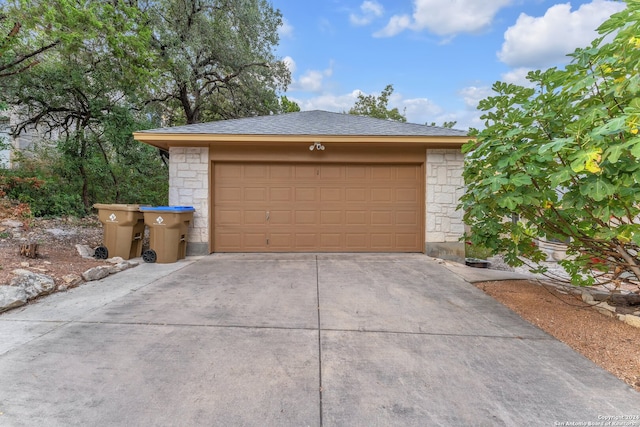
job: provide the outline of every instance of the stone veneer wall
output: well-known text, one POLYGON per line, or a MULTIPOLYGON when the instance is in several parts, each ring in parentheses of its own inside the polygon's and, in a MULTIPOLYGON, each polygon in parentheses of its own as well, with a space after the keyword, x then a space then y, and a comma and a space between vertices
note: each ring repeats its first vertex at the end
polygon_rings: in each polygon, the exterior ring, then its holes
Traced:
POLYGON ((464 184, 462 175, 464 163, 464 157, 460 150, 448 149, 426 149, 426 206, 425 251, 427 255, 439 258, 464 262, 465 252, 465 243, 459 240, 464 233, 463 212, 456 209, 459 199, 464 192, 463 188, 464 184))
POLYGON ((176 206, 191 206, 195 208, 194 218, 189 227, 187 239, 187 255, 202 255, 209 254, 209 148, 171 147, 169 162, 169 204, 176 206))

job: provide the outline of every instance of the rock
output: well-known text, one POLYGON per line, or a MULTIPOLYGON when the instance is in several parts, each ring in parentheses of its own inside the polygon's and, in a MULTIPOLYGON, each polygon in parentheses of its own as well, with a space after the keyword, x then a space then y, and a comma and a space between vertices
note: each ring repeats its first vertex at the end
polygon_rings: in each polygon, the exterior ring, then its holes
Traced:
POLYGON ((99 267, 94 267, 86 271, 82 274, 82 278, 86 281, 93 281, 98 280, 107 277, 110 273, 111 266, 97 266, 99 267))
POLYGON ((7 219, 7 220, 2 221, 0 224, 9 228, 19 228, 23 227, 23 222, 14 220, 7 219))
POLYGON ((108 263, 115 264, 119 264, 125 261, 123 258, 119 257, 113 257, 106 260, 108 263))
POLYGON ((110 266, 110 270, 111 274, 120 272, 136 266, 140 264, 139 262, 135 261, 123 261, 111 267, 110 266))
POLYGON ((95 253, 94 249, 87 245, 76 244, 76 248, 79 254, 82 258, 93 258, 95 253))
POLYGON ((626 315, 624 321, 625 323, 635 327, 638 328, 640 328, 640 317, 632 315, 626 315))
POLYGON ((58 228, 47 228, 49 229, 45 229, 45 232, 49 233, 57 237, 71 236, 76 234, 77 233, 73 230, 65 230, 58 228))
POLYGON ((604 308, 599 307, 595 307, 596 310, 600 313, 604 315, 609 317, 613 317, 615 316, 613 312, 604 308))
POLYGON ((73 274, 69 274, 62 277, 63 284, 58 285, 58 291, 62 291, 78 286, 81 282, 82 284, 83 280, 81 276, 73 274))
POLYGON ((22 262, 21 261, 20 266, 24 268, 28 268, 29 266, 29 262, 22 262))
POLYGON ((587 303, 592 305, 595 304, 595 300, 592 294, 586 291, 583 291, 582 294, 582 298, 583 302, 587 303))
POLYGON ((0 312, 1 312, 24 305, 28 299, 25 290, 19 287, 7 286, 0 286, 0 312))
POLYGON ((608 311, 612 313, 616 313, 616 308, 610 305, 605 302, 600 302, 594 307, 599 308, 600 308, 608 311))
POLYGON ((10 281, 9 286, 23 289, 26 294, 28 300, 50 293, 55 290, 55 281, 49 276, 43 274, 39 274, 26 270, 19 269, 12 272, 17 276, 10 281))

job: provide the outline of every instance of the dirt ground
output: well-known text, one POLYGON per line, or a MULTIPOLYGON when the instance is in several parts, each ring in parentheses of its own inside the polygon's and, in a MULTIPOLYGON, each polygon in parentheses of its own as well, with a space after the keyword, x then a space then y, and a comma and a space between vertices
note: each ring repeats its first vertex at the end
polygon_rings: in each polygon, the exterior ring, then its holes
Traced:
MULTIPOLYGON (((77 244, 87 245, 94 249, 102 243, 102 227, 100 222, 93 217, 82 219, 57 219, 53 220, 36 219, 27 227, 14 228, 0 225, 0 285, 5 285, 10 282, 16 269, 24 269, 47 275, 55 279, 56 286, 64 283, 63 277, 67 275, 80 275, 87 270, 93 267, 107 264, 102 260, 81 258, 75 246, 77 244), (38 256, 32 259, 20 255, 20 244, 27 241, 38 244, 38 256)), ((6 219, 0 216, 0 223, 6 219)))
MULTIPOLYGON (((475 284, 482 290, 517 313, 523 318, 537 326, 640 391, 640 328, 635 328, 622 322, 599 313, 574 296, 562 294, 534 282, 522 281, 503 281, 475 284)), ((78 243, 94 248, 102 243, 102 226, 96 217, 82 219, 32 220, 28 227, 15 229, 0 225, 0 285, 7 285, 13 276, 12 271, 21 268, 49 275, 59 284, 63 283, 63 276, 71 274, 80 275, 91 267, 104 265, 105 261, 81 258, 74 246, 78 243), (20 255, 19 248, 22 238, 38 243, 39 256, 33 260, 20 255)), ((0 223, 7 218, 0 215, 0 223)))
POLYGON ((476 286, 518 314, 524 319, 537 326, 624 381, 640 392, 640 329, 598 312, 586 304, 577 296, 564 294, 536 282, 522 281, 477 282, 476 286))

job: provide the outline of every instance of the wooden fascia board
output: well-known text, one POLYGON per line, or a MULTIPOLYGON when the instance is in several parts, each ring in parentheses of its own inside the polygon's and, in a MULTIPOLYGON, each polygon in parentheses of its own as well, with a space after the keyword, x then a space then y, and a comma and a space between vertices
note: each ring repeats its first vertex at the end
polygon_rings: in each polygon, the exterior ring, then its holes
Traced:
POLYGON ((309 143, 317 142, 326 143, 345 143, 362 144, 371 143, 419 145, 441 148, 447 147, 452 148, 458 148, 469 141, 472 137, 430 136, 369 136, 365 135, 357 136, 329 135, 241 135, 201 134, 180 134, 135 132, 133 135, 135 140, 166 150, 170 147, 201 147, 229 143, 233 144, 254 145, 266 144, 309 143))

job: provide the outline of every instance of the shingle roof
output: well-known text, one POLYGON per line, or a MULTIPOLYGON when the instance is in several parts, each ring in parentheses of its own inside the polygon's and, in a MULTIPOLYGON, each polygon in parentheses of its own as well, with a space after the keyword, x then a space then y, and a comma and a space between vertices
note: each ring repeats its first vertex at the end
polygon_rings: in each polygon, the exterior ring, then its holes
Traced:
POLYGON ((379 119, 369 117, 315 110, 301 112, 227 120, 165 128, 140 131, 140 133, 185 134, 259 135, 324 135, 347 136, 427 136, 464 137, 468 135, 467 131, 379 119))

